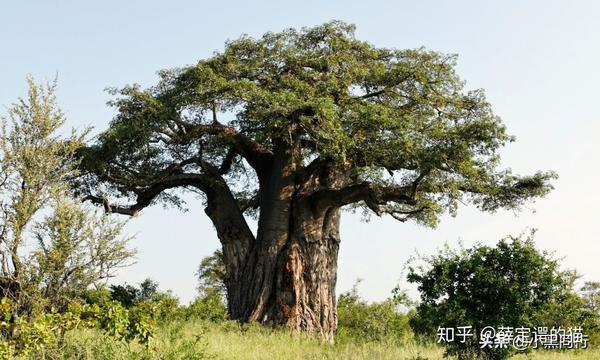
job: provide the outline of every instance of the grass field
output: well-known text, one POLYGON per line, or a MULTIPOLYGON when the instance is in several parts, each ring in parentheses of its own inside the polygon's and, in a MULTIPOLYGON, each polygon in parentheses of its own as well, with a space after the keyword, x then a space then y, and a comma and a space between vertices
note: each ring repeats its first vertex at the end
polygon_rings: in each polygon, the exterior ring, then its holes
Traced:
MULTIPOLYGON (((240 327, 231 322, 216 324, 197 321, 193 322, 175 322, 159 329, 148 349, 137 343, 129 343, 115 340, 97 330, 85 329, 68 332, 60 347, 51 353, 32 353, 30 359, 132 360, 137 359, 266 359, 270 360, 287 359, 393 359, 422 360, 443 358, 443 349, 435 345, 424 345, 411 341, 401 344, 380 342, 358 343, 347 341, 340 341, 334 345, 327 344, 283 331, 272 330, 258 326, 240 327)), ((600 359, 600 349, 588 349, 576 351, 535 352, 525 355, 517 355, 512 359, 546 359, 550 360, 569 359, 600 359)))

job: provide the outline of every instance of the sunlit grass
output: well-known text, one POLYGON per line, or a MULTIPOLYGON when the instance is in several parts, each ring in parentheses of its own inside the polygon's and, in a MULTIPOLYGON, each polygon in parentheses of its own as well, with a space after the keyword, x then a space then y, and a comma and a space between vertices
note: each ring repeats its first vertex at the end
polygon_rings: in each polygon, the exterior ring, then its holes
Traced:
MULTIPOLYGON (((271 360, 286 359, 401 359, 412 360, 443 359, 443 348, 434 344, 426 345, 410 340, 403 343, 373 342, 364 343, 345 340, 332 345, 283 330, 274 330, 258 326, 248 326, 240 327, 232 322, 217 324, 196 321, 192 322, 176 322, 159 328, 148 349, 138 344, 118 341, 96 330, 84 329, 72 331, 67 334, 59 350, 50 354, 33 354, 30 358, 98 360, 169 359, 263 359, 271 360)), ((513 359, 551 360, 574 359, 600 359, 600 348, 574 351, 539 351, 513 357, 513 359)))

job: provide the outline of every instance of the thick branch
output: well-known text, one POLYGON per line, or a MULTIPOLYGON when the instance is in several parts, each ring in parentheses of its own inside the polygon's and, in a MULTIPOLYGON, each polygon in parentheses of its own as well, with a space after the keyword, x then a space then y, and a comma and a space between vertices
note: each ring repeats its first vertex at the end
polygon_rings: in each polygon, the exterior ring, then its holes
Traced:
POLYGON ((353 185, 340 189, 329 189, 319 191, 312 195, 311 199, 317 208, 338 207, 362 201, 374 212, 379 215, 381 214, 381 206, 385 205, 389 202, 411 205, 415 205, 416 202, 412 193, 412 187, 382 187, 366 182, 353 185))
POLYGON ((230 148, 224 158, 218 170, 221 175, 227 174, 230 171, 235 159, 237 152, 232 148, 230 148))
POLYGON ((208 124, 189 125, 188 132, 194 137, 198 137, 205 134, 221 136, 232 145, 236 152, 242 156, 257 172, 261 177, 265 172, 273 158, 273 154, 270 150, 254 140, 232 128, 217 122, 208 124))
POLYGON ((106 212, 123 214, 132 216, 137 214, 141 210, 150 204, 162 191, 173 188, 183 186, 193 186, 200 189, 206 189, 209 185, 207 179, 204 175, 196 174, 185 174, 177 174, 168 176, 158 181, 147 187, 133 191, 137 195, 135 203, 130 205, 114 205, 110 204, 107 198, 93 195, 88 195, 85 199, 104 206, 106 212))

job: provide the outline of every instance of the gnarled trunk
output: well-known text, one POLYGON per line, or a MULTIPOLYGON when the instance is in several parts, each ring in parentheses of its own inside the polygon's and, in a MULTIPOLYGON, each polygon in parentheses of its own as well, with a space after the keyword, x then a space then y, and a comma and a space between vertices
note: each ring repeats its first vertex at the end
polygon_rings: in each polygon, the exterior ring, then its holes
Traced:
POLYGON ((234 281, 229 280, 228 295, 230 316, 241 321, 256 321, 269 324, 285 326, 292 329, 316 334, 329 341, 333 341, 333 336, 337 326, 336 300, 335 292, 338 250, 340 241, 339 234, 340 208, 319 211, 313 210, 308 202, 292 201, 288 216, 289 221, 286 225, 285 242, 278 244, 267 238, 262 243, 258 242, 251 248, 241 277, 234 281))
POLYGON ((285 144, 278 143, 283 149, 276 152, 268 174, 261 178, 260 197, 260 214, 256 238, 251 234, 230 192, 223 181, 216 181, 206 192, 210 206, 205 209, 215 225, 223 247, 223 255, 227 273, 228 310, 231 318, 242 322, 255 321, 267 324, 280 325, 296 330, 316 334, 331 342, 337 326, 335 289, 339 243, 340 206, 333 203, 317 203, 310 198, 315 191, 341 180, 343 176, 326 167, 319 173, 314 173, 299 179, 293 154, 285 149, 285 144))
POLYGON ((335 289, 337 274, 337 260, 339 245, 339 229, 340 209, 332 209, 320 214, 312 213, 308 207, 297 206, 298 213, 294 220, 289 242, 278 256, 274 295, 269 314, 276 323, 286 324, 290 328, 317 333, 332 342, 337 325, 337 319, 335 289))

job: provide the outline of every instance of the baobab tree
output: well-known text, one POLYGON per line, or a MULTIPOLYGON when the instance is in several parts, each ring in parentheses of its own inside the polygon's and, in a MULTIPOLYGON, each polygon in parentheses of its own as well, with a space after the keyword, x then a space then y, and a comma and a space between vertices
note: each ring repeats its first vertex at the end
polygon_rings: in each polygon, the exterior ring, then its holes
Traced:
POLYGON ((545 195, 550 189, 551 171, 521 177, 499 168, 498 148, 513 140, 498 117, 494 115, 481 90, 463 91, 463 83, 455 73, 455 57, 431 51, 379 48, 355 38, 354 27, 337 21, 314 27, 266 34, 257 39, 246 36, 227 42, 223 51, 192 66, 161 71, 158 84, 146 90, 134 85, 113 91, 116 116, 95 143, 82 150, 82 173, 77 186, 92 201, 102 205, 110 212, 133 215, 150 205, 161 202, 179 205, 178 188, 200 193, 220 241, 227 274, 228 309, 232 319, 279 324, 332 339, 336 328, 336 302, 335 293, 340 218, 345 207, 363 208, 379 216, 389 215, 401 222, 411 221, 434 227, 443 212, 455 213, 459 202, 470 202, 483 210, 516 209, 532 198, 545 195), (248 216, 256 216, 258 226, 255 234, 248 226, 248 216))

